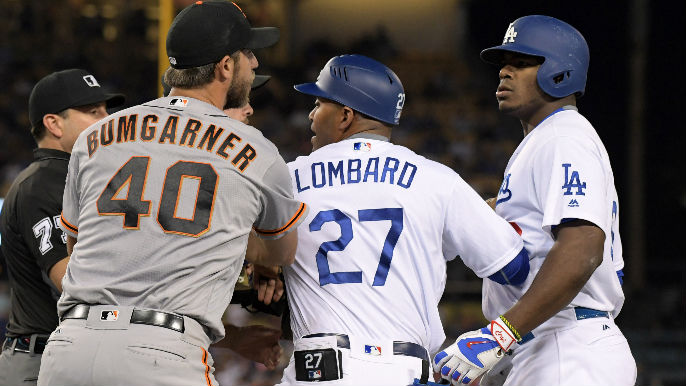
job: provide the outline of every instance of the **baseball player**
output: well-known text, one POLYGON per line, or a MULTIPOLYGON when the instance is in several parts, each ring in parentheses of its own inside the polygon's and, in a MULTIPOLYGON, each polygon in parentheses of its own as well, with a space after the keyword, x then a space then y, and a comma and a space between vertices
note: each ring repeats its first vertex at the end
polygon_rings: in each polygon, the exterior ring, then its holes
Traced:
POLYGON ((503 182, 497 197, 495 210, 521 233, 526 248, 531 254, 531 274, 522 286, 503 286, 488 280, 483 283, 483 312, 492 322, 483 329, 463 334, 455 343, 436 355, 434 361, 435 369, 454 384, 468 384, 498 363, 506 353, 512 353, 512 368, 504 385, 633 385, 636 380, 636 365, 626 340, 614 321, 623 306, 622 275, 623 261, 619 226, 619 208, 612 170, 607 152, 592 125, 577 111, 576 100, 584 94, 589 60, 588 46, 582 35, 570 25, 552 17, 535 15, 519 18, 509 25, 501 45, 483 50, 480 58, 500 67, 500 83, 495 94, 500 111, 520 119, 525 136, 505 169, 503 182))
POLYGON ((258 61, 251 50, 270 46, 278 40, 277 28, 252 28, 242 11, 234 3, 198 1, 182 10, 172 23, 167 36, 167 52, 171 66, 165 74, 165 81, 172 87, 170 95, 121 111, 91 126, 79 136, 74 146, 66 182, 61 220, 67 232, 67 248, 71 258, 63 282, 64 291, 57 305, 61 324, 49 337, 39 376, 38 385, 215 385, 213 362, 206 349, 225 335, 221 317, 228 304, 245 256, 262 265, 291 264, 297 241, 296 227, 308 213, 305 205, 293 199, 287 166, 276 149, 258 130, 227 117, 222 110, 228 100, 246 100, 258 61))
MULTIPOLYGON (((282 296, 284 292, 283 283, 277 274, 279 270, 277 266, 270 267, 256 266, 246 261, 236 283, 231 303, 240 304, 247 308, 268 312, 272 314, 281 315, 285 306, 285 300, 282 296), (256 288, 252 287, 253 283, 256 288)), ((283 351, 279 343, 282 331, 259 325, 237 326, 228 323, 224 323, 226 337, 212 346, 227 348, 250 360, 264 364, 269 369, 275 369, 283 351)), ((236 105, 225 105, 223 110, 226 115, 245 124, 249 123, 248 117, 252 115, 253 109, 248 100, 234 100, 227 103, 240 103, 236 105)), ((270 76, 256 74, 251 86, 251 90, 261 87, 269 80, 270 76)), ((164 96, 168 96, 172 88, 166 83, 163 76, 161 80, 164 96)))
POLYGON ((301 228, 295 264, 284 268, 295 351, 283 375, 282 384, 308 385, 312 382, 337 380, 336 385, 408 385, 427 382, 429 374, 429 354, 437 351, 445 338, 437 306, 443 292, 446 278, 446 262, 459 256, 477 275, 510 286, 523 282, 528 273, 528 257, 521 240, 512 227, 495 214, 475 192, 451 169, 390 142, 392 127, 398 124, 405 101, 405 93, 400 79, 385 65, 362 55, 345 55, 332 58, 324 67, 316 82, 294 86, 299 92, 316 97, 315 106, 310 114, 313 152, 289 163, 295 197, 308 203, 310 211, 301 228))
POLYGON ((62 198, 71 150, 78 135, 93 123, 107 116, 106 107, 115 107, 124 103, 123 95, 106 93, 92 74, 81 69, 70 69, 53 73, 41 79, 32 90, 29 100, 29 116, 32 127, 31 132, 37 144, 32 164, 19 174, 10 188, 0 216, 0 232, 2 236, 2 250, 5 257, 11 291, 11 302, 7 336, 3 344, 0 359, 0 385, 36 385, 41 358, 48 336, 58 325, 56 302, 62 288, 61 283, 68 260, 65 242, 66 237, 60 226, 59 217, 62 210, 62 198))

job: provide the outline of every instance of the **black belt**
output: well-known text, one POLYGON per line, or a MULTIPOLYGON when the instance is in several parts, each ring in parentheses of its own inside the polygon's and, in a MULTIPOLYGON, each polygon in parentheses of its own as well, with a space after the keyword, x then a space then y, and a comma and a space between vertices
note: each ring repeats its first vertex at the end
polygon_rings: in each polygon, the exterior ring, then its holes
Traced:
POLYGON ((31 341, 32 335, 24 335, 26 336, 7 337, 4 342, 2 346, 2 350, 9 349, 20 352, 42 354, 44 351, 48 338, 47 336, 36 336, 34 346, 32 351, 31 348, 31 341))
MULTIPOLYGON (((130 323, 135 324, 142 324, 166 328, 183 333, 185 331, 184 326, 184 320, 182 316, 175 314, 160 311, 152 310, 134 309, 130 319, 130 323)), ((61 320, 70 319, 87 319, 90 308, 90 306, 85 304, 78 304, 71 308, 62 316, 61 320)), ((111 311, 103 311, 102 320, 106 320, 105 314, 111 311)), ((112 309, 117 309, 113 305, 112 309)))
MULTIPOLYGON (((401 355, 414 357, 428 361, 429 359, 428 354, 426 349, 420 345, 415 343, 398 341, 393 341, 393 355, 401 355)), ((328 333, 318 333, 304 336, 302 338, 311 338, 318 337, 335 336, 337 341, 337 345, 339 348, 350 349, 350 341, 348 336, 344 334, 328 333)))

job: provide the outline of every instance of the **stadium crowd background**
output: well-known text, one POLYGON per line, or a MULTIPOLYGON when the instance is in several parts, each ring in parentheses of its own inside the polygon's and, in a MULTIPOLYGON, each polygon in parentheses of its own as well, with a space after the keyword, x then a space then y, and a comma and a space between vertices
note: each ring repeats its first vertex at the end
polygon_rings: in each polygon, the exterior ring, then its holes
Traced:
MULTIPOLYGON (((325 62, 334 55, 357 52, 380 60, 396 71, 405 86, 407 98, 400 126, 393 131, 393 141, 453 168, 485 198, 497 194, 505 164, 523 136, 518 122, 498 113, 493 94, 497 84, 497 69, 479 61, 478 51, 499 42, 509 22, 522 15, 538 13, 552 15, 575 25, 586 37, 592 52, 587 95, 579 101, 579 108, 595 126, 608 149, 613 164, 624 220, 633 212, 642 213, 641 244, 631 243, 637 237, 625 222, 621 223, 627 274, 625 306, 617 322, 625 332, 639 366, 639 385, 681 385, 686 383, 686 261, 684 241, 686 210, 686 170, 684 124, 679 114, 685 78, 680 72, 684 59, 684 3, 670 3, 668 12, 659 2, 636 0, 613 4, 589 1, 555 5, 542 1, 527 2, 447 0, 366 2, 355 0, 337 3, 321 0, 245 0, 239 2, 254 26, 275 25, 282 28, 282 40, 276 47, 256 52, 261 64, 256 73, 273 75, 270 82, 250 96, 255 112, 250 121, 278 146, 286 162, 311 151, 308 115, 314 101, 293 91, 292 84, 313 80, 325 62), (630 67, 636 51, 630 30, 641 27, 636 23, 643 23, 646 39, 639 55, 645 55, 645 68, 630 67), (642 136, 637 149, 628 129, 636 123, 642 136), (632 167, 631 157, 642 157, 638 169, 632 167), (642 114, 632 115, 632 106, 639 106, 642 114), (629 200, 638 189, 640 200, 629 200)), ((75 67, 90 70, 108 91, 126 93, 127 107, 156 98, 159 92, 157 53, 158 1, 108 0, 1 0, 0 5, 0 131, 0 199, 5 194, 15 176, 30 163, 35 143, 29 133, 28 96, 35 82, 52 71, 75 67)), ((480 308, 480 281, 457 261, 449 264, 448 283, 440 306, 448 340, 485 323, 480 308)), ((217 350, 214 355, 218 381, 223 385, 269 385, 279 381, 282 367, 274 372, 238 357, 233 352, 217 350)), ((260 323, 278 326, 278 318, 248 314, 237 307, 226 314, 235 324, 260 323)), ((0 336, 3 340, 10 297, 5 270, 0 273, 0 336)), ((192 1, 174 0, 176 10, 192 1)), ((284 366, 290 345, 284 341, 284 366)))

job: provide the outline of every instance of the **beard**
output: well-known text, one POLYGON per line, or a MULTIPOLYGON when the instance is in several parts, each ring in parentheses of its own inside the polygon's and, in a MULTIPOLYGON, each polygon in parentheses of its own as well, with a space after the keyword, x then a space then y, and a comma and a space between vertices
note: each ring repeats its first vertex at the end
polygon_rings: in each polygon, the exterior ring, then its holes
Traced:
MULTIPOLYGON (((248 79, 241 79, 235 76, 232 80, 231 84, 226 96, 226 102, 224 108, 225 109, 239 108, 245 106, 249 101, 249 95, 251 88, 252 80, 248 79)), ((239 68, 236 63, 234 74, 239 74, 239 68)))

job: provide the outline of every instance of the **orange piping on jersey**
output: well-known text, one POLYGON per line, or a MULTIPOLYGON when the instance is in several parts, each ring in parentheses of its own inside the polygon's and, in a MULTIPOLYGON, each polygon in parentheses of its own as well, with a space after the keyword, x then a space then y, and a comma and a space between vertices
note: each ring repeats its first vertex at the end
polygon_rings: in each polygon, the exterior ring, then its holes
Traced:
POLYGON ((62 213, 61 213, 60 217, 62 225, 67 229, 73 232, 74 233, 78 233, 78 227, 75 226, 71 224, 65 220, 62 213))
POLYGON ((302 203, 298 210, 292 218, 288 221, 286 225, 280 228, 273 230, 262 230, 255 228, 254 229, 257 233, 265 235, 277 235, 282 233, 288 230, 291 226, 297 222, 305 211, 306 207, 306 204, 302 203))
POLYGON ((210 367, 207 363, 208 354, 206 350, 205 349, 201 347, 203 354, 202 358, 202 362, 205 367, 205 379, 207 383, 208 386, 212 386, 212 384, 210 378, 210 367))

